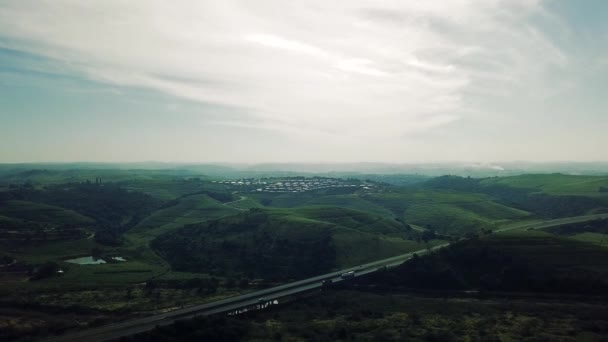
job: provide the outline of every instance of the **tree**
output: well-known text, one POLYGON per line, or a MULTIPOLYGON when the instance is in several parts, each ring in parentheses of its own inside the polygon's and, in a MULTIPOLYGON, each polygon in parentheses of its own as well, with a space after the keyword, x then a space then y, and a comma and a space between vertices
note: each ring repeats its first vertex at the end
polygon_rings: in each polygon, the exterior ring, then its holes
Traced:
POLYGON ((32 280, 38 280, 48 278, 53 276, 56 275, 59 270, 59 266, 57 263, 53 262, 46 262, 38 267, 34 272, 33 276, 29 279, 32 280))

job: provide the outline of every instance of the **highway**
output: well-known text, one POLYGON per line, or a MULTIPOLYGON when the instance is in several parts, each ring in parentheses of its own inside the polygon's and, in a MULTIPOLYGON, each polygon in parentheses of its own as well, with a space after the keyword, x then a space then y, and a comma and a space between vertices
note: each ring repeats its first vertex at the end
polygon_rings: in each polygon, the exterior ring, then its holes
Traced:
POLYGON ((355 277, 361 276, 376 271, 380 268, 396 266, 411 258, 414 253, 422 255, 436 249, 450 245, 446 243, 432 248, 409 253, 334 272, 299 281, 278 286, 209 303, 175 310, 170 312, 85 330, 78 331, 46 340, 50 342, 95 341, 106 341, 150 330, 159 325, 169 325, 177 320, 191 318, 197 316, 231 312, 242 308, 259 304, 261 298, 265 303, 281 298, 323 287, 323 282, 330 279, 334 282, 343 281, 341 274, 351 271, 355 271, 355 277))
MULTIPOLYGON (((159 325, 169 325, 177 320, 190 318, 198 316, 232 312, 239 309, 267 302, 320 288, 323 286, 323 282, 330 279, 334 282, 345 281, 341 278, 342 274, 351 271, 355 271, 355 277, 374 272, 384 267, 394 267, 411 258, 414 254, 423 255, 431 251, 450 245, 446 243, 431 248, 417 251, 365 264, 334 272, 254 292, 225 299, 205 304, 188 307, 161 314, 151 316, 70 333, 46 340, 52 342, 88 341, 93 342, 110 340, 150 330, 159 325)), ((577 223, 599 218, 608 218, 607 214, 583 216, 533 223, 500 229, 497 232, 515 229, 535 229, 561 225, 569 223, 577 223)))

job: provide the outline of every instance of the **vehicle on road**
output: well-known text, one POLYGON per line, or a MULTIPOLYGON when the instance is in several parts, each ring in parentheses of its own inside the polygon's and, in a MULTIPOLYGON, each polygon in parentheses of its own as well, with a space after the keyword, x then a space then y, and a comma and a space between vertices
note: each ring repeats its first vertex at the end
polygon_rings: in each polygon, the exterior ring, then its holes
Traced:
POLYGON ((350 271, 348 272, 344 272, 346 273, 341 274, 341 278, 343 279, 352 278, 355 276, 355 271, 350 271))

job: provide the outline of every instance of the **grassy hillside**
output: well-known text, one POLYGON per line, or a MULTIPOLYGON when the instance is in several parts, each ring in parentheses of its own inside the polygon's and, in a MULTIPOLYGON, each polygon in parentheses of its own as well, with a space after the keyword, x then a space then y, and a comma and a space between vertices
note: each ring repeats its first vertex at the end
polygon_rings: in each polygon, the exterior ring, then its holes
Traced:
POLYGON ((435 230, 442 233, 460 235, 470 231, 476 231, 480 229, 492 229, 498 224, 527 218, 530 214, 524 211, 509 207, 493 202, 492 198, 484 194, 463 192, 447 190, 443 191, 433 190, 417 190, 405 192, 380 193, 366 196, 365 199, 392 210, 397 217, 401 217, 403 221, 435 230))
POLYGON ((0 215, 7 217, 30 221, 60 225, 65 224, 82 224, 84 225, 93 223, 93 220, 74 211, 55 206, 25 201, 15 200, 11 200, 2 203, 0 206, 0 215))
POLYGON ((140 239, 137 243, 146 243, 159 235, 187 224, 191 224, 238 213, 239 211, 224 204, 212 198, 205 194, 189 196, 179 199, 176 204, 157 211, 144 219, 127 233, 127 239, 133 242, 140 239))

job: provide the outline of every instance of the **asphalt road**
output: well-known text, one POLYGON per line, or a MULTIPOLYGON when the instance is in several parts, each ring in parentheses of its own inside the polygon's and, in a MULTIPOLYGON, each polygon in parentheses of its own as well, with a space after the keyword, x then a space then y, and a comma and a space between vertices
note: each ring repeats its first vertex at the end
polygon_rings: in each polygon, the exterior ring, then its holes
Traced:
MULTIPOLYGON (((377 261, 291 283, 209 303, 180 309, 165 313, 128 321, 75 332, 53 338, 46 341, 52 342, 85 341, 90 342, 110 340, 150 330, 159 325, 166 325, 171 324, 177 320, 191 318, 197 316, 231 312, 242 308, 272 301, 276 299, 301 293, 322 287, 324 281, 330 279, 334 282, 343 281, 341 274, 351 271, 355 271, 355 277, 361 276, 376 271, 381 268, 396 266, 411 258, 414 253, 422 255, 450 244, 446 243, 429 249, 421 250, 377 261)), ((527 225, 511 227, 499 230, 496 232, 514 229, 537 229, 577 222, 584 222, 592 219, 608 217, 608 215, 602 214, 547 221, 527 225)))
POLYGON ((427 250, 422 250, 373 262, 295 282, 246 294, 214 302, 180 309, 165 313, 128 321, 75 332, 49 339, 48 341, 58 342, 79 341, 105 341, 142 332, 153 329, 156 325, 168 325, 180 319, 184 319, 202 315, 207 315, 225 312, 227 313, 242 308, 272 301, 276 299, 308 291, 322 287, 324 281, 330 279, 334 282, 343 281, 341 274, 351 271, 355 271, 355 277, 377 271, 379 268, 399 265, 416 253, 421 255, 433 250, 449 245, 444 243, 427 250))

